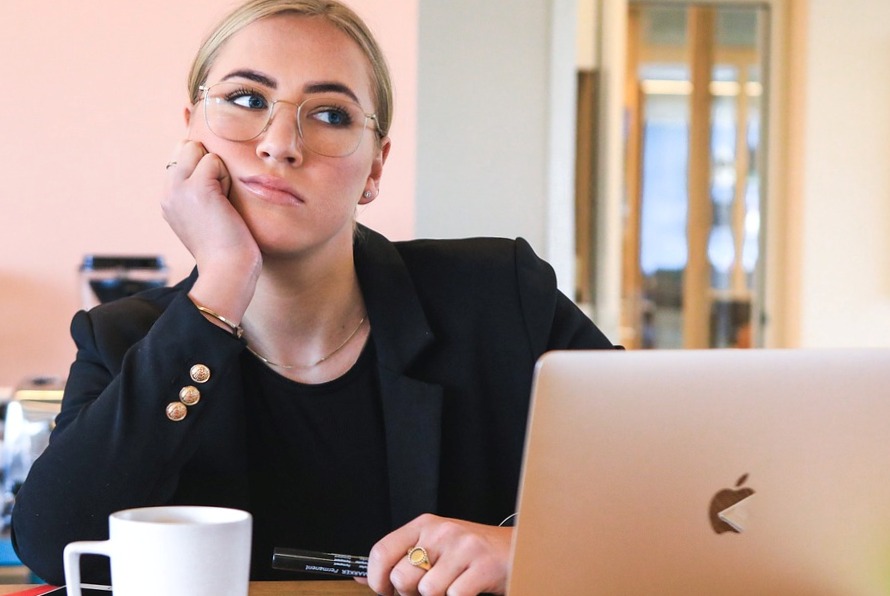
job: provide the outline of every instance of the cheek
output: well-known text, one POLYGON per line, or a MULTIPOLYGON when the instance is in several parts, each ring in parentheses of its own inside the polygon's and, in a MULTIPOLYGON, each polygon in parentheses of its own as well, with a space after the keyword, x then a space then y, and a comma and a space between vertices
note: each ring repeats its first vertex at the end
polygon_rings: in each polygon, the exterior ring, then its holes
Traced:
POLYGON ((187 131, 188 139, 206 144, 212 134, 207 128, 204 120, 203 115, 200 111, 192 112, 192 114, 188 124, 187 131))
POLYGON ((353 155, 343 159, 341 166, 341 174, 345 180, 349 180, 350 184, 362 189, 364 188, 368 178, 371 174, 376 154, 376 147, 366 148, 360 147, 358 151, 353 155))
POLYGON ((204 121, 202 114, 199 112, 192 117, 189 123, 187 134, 187 140, 199 143, 208 153, 212 153, 221 158, 228 168, 229 161, 238 156, 245 150, 251 151, 248 143, 233 143, 220 138, 211 132, 207 127, 204 121))
POLYGON ((350 202, 358 202, 365 188, 370 169, 364 161, 357 161, 344 164, 334 178, 336 183, 347 197, 350 202))
POLYGON ((207 127, 202 110, 198 109, 193 111, 189 120, 187 130, 187 139, 202 144, 208 152, 218 154, 226 151, 227 142, 213 134, 207 127))
POLYGON ((352 197, 358 191, 357 199, 364 187, 371 170, 369 157, 358 152, 352 155, 339 158, 322 157, 304 150, 302 166, 318 184, 323 184, 329 192, 352 197))

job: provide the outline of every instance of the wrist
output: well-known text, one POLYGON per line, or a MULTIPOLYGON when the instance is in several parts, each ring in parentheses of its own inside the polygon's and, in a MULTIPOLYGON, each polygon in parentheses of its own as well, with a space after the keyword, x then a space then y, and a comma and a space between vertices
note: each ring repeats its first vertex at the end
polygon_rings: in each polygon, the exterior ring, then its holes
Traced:
POLYGON ((237 339, 241 339, 244 333, 244 331, 240 324, 216 312, 211 309, 196 303, 193 299, 192 302, 200 313, 209 321, 219 327, 227 330, 237 339))
POLYGON ((230 283, 220 284, 214 283, 213 279, 202 277, 199 271, 199 277, 189 292, 188 297, 191 301, 205 317, 209 321, 231 332, 236 336, 245 312, 252 298, 256 283, 245 286, 241 285, 233 287, 230 283))
POLYGON ((263 261, 259 260, 240 264, 236 261, 218 260, 198 263, 198 277, 188 294, 190 299, 197 304, 210 309, 239 324, 253 297, 263 261))

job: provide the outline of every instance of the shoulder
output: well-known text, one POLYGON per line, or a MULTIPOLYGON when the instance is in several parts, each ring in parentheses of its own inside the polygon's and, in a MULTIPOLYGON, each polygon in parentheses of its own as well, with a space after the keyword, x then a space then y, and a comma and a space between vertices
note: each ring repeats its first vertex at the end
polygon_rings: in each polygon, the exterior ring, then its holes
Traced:
POLYGON ((552 323, 559 294, 554 273, 550 265, 536 255, 524 239, 486 238, 470 238, 457 240, 419 240, 397 243, 396 247, 404 263, 426 313, 434 320, 447 322, 446 327, 464 326, 481 333, 494 333, 501 337, 517 337, 518 332, 530 338, 535 346, 545 343, 552 323))
POLYGON ((539 258, 529 244, 522 238, 513 239, 486 237, 461 239, 435 240, 426 239, 393 243, 412 275, 418 279, 438 280, 442 283, 457 281, 466 284, 470 282, 487 286, 511 286, 522 285, 526 276, 534 277, 536 283, 555 284, 555 276, 551 267, 544 260, 539 258))
POLYGON ((423 239, 392 242, 372 230, 360 227, 356 245, 356 263, 363 289, 372 302, 390 302, 398 296, 418 297, 428 315, 432 310, 455 314, 502 312, 535 309, 544 317, 551 311, 557 295, 556 278, 552 268, 536 255, 528 243, 520 238, 514 239, 483 237, 460 239, 423 239), (547 309, 538 310, 542 303, 547 309))
POLYGON ((520 238, 514 239, 483 237, 460 239, 422 239, 392 242, 373 230, 360 226, 356 238, 355 250, 356 266, 364 290, 377 290, 390 296, 393 292, 408 291, 412 287, 421 295, 465 293, 470 288, 478 297, 482 290, 514 292, 530 285, 549 292, 556 290, 556 277, 550 265, 538 257, 527 242, 520 238))
POLYGON ((170 287, 155 288, 99 305, 88 311, 80 311, 74 317, 71 324, 71 334, 78 343, 90 336, 99 345, 107 342, 129 344, 144 336, 151 327, 177 297, 186 293, 193 283, 196 276, 194 272, 189 277, 170 287))

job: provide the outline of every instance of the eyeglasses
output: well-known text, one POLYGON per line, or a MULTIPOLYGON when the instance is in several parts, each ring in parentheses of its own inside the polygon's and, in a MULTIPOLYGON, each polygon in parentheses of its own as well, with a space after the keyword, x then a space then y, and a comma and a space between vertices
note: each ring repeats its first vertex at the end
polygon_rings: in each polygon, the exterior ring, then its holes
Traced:
POLYGON ((296 107, 298 133, 304 148, 321 155, 331 157, 345 157, 355 152, 361 143, 368 119, 373 120, 375 131, 380 134, 376 114, 366 114, 358 104, 340 97, 311 97, 299 104, 280 100, 270 101, 262 91, 238 82, 221 82, 212 85, 198 87, 204 94, 203 101, 206 124, 212 133, 226 140, 240 142, 255 139, 267 130, 271 122, 276 104, 287 104, 296 107))

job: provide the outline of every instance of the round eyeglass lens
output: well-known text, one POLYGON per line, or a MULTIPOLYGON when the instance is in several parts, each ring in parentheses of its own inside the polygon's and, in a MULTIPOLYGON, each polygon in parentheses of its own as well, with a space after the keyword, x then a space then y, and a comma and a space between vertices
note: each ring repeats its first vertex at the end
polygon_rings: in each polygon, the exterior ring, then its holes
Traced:
POLYGON ((354 152, 361 142, 365 128, 365 123, 368 117, 357 104, 339 98, 320 97, 307 99, 299 106, 299 129, 304 145, 311 150, 324 156, 345 156, 354 152))
POLYGON ((255 138, 264 131, 270 118, 272 103, 260 92, 240 83, 218 83, 206 89, 204 98, 205 120, 211 132, 222 138, 233 141, 246 141, 255 138))

